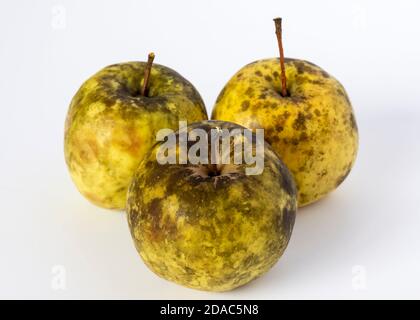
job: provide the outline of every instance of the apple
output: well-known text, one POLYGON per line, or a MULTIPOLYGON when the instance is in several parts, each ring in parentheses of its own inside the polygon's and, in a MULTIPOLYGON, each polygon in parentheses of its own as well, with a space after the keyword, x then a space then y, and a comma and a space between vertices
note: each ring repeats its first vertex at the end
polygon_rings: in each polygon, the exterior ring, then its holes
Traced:
POLYGON ((264 128, 266 141, 270 144, 293 174, 297 186, 299 207, 319 200, 340 185, 349 173, 355 161, 358 147, 358 130, 353 110, 347 93, 338 80, 316 65, 304 60, 284 58, 281 37, 281 19, 275 19, 280 51, 280 59, 276 58, 258 60, 243 67, 230 79, 219 94, 212 112, 212 119, 231 121, 252 129, 264 128))
MULTIPOLYGON (((263 148, 258 149, 255 143, 249 150, 261 160, 261 171, 246 171, 254 166, 251 162, 235 162, 234 151, 237 146, 247 145, 256 139, 255 135, 250 129, 251 136, 239 135, 239 140, 227 141, 232 146, 230 150, 216 149, 217 142, 211 144, 211 151, 206 151, 204 159, 213 157, 217 162, 209 161, 193 162, 190 157, 191 150, 196 150, 195 145, 190 138, 192 133, 199 129, 206 134, 200 136, 208 145, 214 131, 248 130, 233 123, 218 121, 203 121, 189 125, 186 129, 189 138, 187 143, 188 157, 182 156, 181 129, 178 133, 174 150, 178 162, 162 164, 159 158, 163 146, 169 139, 156 144, 140 164, 129 188, 126 207, 130 231, 136 248, 146 265, 160 277, 191 288, 213 291, 227 291, 243 285, 265 273, 276 263, 283 253, 290 239, 294 223, 297 203, 296 190, 293 179, 287 168, 268 144, 261 139, 263 148)), ((200 157, 203 151, 200 147, 200 157)))
POLYGON ((202 98, 192 84, 175 71, 162 65, 152 64, 154 55, 150 53, 148 62, 129 62, 111 65, 101 70, 86 81, 80 88, 72 100, 69 108, 65 125, 64 149, 66 162, 72 178, 78 189, 84 196, 96 205, 107 208, 120 209, 125 208, 126 193, 136 167, 155 142, 156 132, 161 128, 177 128, 179 120, 196 121, 207 119, 207 114, 202 98))

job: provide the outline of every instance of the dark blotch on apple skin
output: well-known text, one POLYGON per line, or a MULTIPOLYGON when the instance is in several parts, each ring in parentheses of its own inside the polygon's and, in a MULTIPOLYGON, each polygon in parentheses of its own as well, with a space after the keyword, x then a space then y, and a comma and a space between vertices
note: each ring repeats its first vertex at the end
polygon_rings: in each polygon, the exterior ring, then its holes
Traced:
POLYGON ((324 169, 325 170, 322 170, 319 174, 320 177, 323 177, 327 175, 328 173, 328 171, 324 169))
POLYGON ((343 97, 344 97, 344 92, 340 89, 335 90, 337 91, 337 94, 343 97))
POLYGON ((299 196, 301 200, 301 201, 305 201, 305 203, 308 199, 308 198, 307 194, 303 193, 300 193, 299 196))
POLYGON ((285 207, 283 210, 283 212, 281 224, 283 230, 290 236, 292 232, 294 224, 295 224, 295 219, 296 217, 295 210, 285 207))
POLYGON ((284 166, 285 165, 281 166, 281 170, 283 177, 282 182, 282 186, 285 191, 290 195, 296 194, 296 188, 292 177, 284 166))
POLYGON ((246 111, 249 107, 250 105, 250 101, 248 100, 244 100, 246 101, 243 101, 241 105, 242 109, 242 111, 246 111))
POLYGON ((302 132, 301 133, 299 137, 299 139, 301 142, 306 141, 309 139, 309 138, 306 132, 304 131, 302 132))
POLYGON ((274 81, 273 80, 271 76, 267 75, 263 78, 266 80, 270 82, 274 81))
POLYGON ((324 78, 330 78, 330 76, 326 71, 322 70, 321 73, 324 78))
POLYGON ((299 144, 300 140, 297 138, 291 138, 290 141, 292 145, 297 146, 299 144))
POLYGON ((280 141, 280 139, 277 134, 284 130, 283 129, 282 127, 278 127, 278 130, 271 129, 267 129, 265 132, 266 135, 265 138, 268 143, 272 145, 274 143, 276 143, 280 141))
POLYGON ((250 254, 247 258, 245 258, 242 264, 242 267, 245 269, 247 269, 258 263, 259 259, 259 257, 258 256, 254 254, 250 254))
POLYGON ((160 199, 156 198, 152 200, 148 206, 148 210, 146 210, 150 213, 150 217, 152 224, 152 235, 153 239, 155 239, 159 236, 161 232, 160 231, 159 222, 161 219, 161 203, 160 199))
POLYGON ((296 68, 298 73, 300 74, 304 73, 315 74, 318 72, 316 70, 312 68, 302 61, 293 61, 293 63, 296 68))
POLYGON ((254 89, 252 87, 248 87, 246 91, 245 92, 245 96, 246 94, 249 98, 253 98, 254 94, 254 89))
MULTIPOLYGON (((310 62, 302 60, 303 61, 293 60, 293 63, 296 68, 298 73, 300 74, 304 73, 315 74, 321 74, 323 78, 327 79, 331 76, 325 71, 320 68, 316 65, 310 62)), ((314 84, 323 84, 323 82, 318 80, 315 81, 314 84)))
POLYGON ((120 86, 115 90, 112 86, 113 76, 104 75, 98 79, 98 86, 93 90, 85 95, 83 99, 87 99, 88 101, 92 101, 92 103, 96 101, 100 101, 104 103, 107 108, 111 107, 116 104, 117 99, 125 100, 128 93, 124 88, 120 86))
POLYGON ((324 81, 320 80, 310 80, 310 83, 317 85, 323 85, 324 83, 324 81))
POLYGON ((305 115, 301 112, 299 112, 297 117, 294 121, 293 124, 293 128, 296 130, 306 130, 306 119, 305 115))
POLYGON ((263 76, 262 72, 260 70, 256 70, 258 71, 255 71, 255 74, 260 77, 263 76))

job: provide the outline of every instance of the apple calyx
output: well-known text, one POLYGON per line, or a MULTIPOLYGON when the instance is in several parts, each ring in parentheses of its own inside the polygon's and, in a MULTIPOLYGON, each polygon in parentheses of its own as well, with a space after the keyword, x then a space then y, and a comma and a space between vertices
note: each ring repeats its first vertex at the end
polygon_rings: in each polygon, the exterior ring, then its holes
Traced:
POLYGON ((149 83, 150 75, 153 62, 155 56, 156 55, 152 52, 148 54, 148 58, 146 66, 144 72, 144 79, 142 87, 140 92, 141 96, 146 96, 148 95, 149 83))
POLYGON ((281 76, 281 96, 284 97, 288 96, 287 88, 286 83, 286 76, 284 60, 284 54, 282 42, 282 18, 277 17, 273 19, 275 23, 276 30, 275 32, 277 37, 279 50, 280 54, 280 58, 281 76))

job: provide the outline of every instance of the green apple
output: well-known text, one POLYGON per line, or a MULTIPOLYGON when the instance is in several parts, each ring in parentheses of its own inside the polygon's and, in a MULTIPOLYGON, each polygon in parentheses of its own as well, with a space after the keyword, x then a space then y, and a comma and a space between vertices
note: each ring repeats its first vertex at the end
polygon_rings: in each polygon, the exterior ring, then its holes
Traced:
POLYGON ((140 62, 128 62, 108 66, 89 78, 81 87, 72 100, 68 112, 65 127, 64 149, 66 162, 72 178, 80 192, 93 203, 106 208, 124 209, 127 189, 137 166, 155 142, 157 131, 161 128, 177 128, 179 119, 192 122, 207 119, 207 113, 202 99, 193 85, 175 71, 162 65, 140 62), (150 79, 144 81, 145 76, 150 79))
MULTIPOLYGON (((185 286, 202 290, 219 291, 227 291, 243 285, 265 273, 274 265, 283 253, 289 241, 294 223, 297 203, 295 184, 288 170, 269 145, 263 141, 261 170, 249 175, 247 170, 254 166, 250 162, 234 163, 234 152, 235 148, 253 140, 255 135, 249 130, 252 136, 248 139, 244 134, 239 141, 233 140, 232 147, 229 152, 216 151, 207 153, 206 157, 219 153, 218 162, 194 163, 189 159, 183 164, 179 163, 183 159, 180 141, 176 146, 175 153, 178 157, 177 163, 163 164, 156 160, 162 152, 163 141, 157 144, 139 165, 128 192, 127 211, 130 230, 136 247, 142 259, 151 270, 161 277, 185 286), (228 154, 227 161, 222 161, 222 154, 228 154)), ((205 130, 207 137, 207 141, 211 141, 210 132, 239 129, 245 129, 233 123, 218 121, 204 121, 187 126, 188 135, 198 129, 205 130)), ((188 153, 196 146, 189 139, 188 144, 188 153)), ((250 153, 255 154, 258 149, 254 143, 250 153)), ((178 131, 177 138, 182 134, 178 131)))
POLYGON ((353 109, 346 91, 339 81, 317 65, 301 59, 288 59, 281 56, 280 60, 276 58, 258 60, 245 66, 236 73, 223 88, 218 97, 212 113, 212 119, 231 121, 253 129, 265 129, 265 137, 291 171, 297 184, 299 206, 304 206, 320 199, 338 187, 348 175, 355 161, 358 147, 358 131, 353 109))

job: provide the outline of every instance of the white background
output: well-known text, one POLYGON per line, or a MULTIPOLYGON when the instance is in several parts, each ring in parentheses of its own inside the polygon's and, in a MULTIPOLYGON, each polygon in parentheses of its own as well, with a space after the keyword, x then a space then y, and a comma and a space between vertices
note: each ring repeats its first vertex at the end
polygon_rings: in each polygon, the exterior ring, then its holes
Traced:
POLYGON ((415 1, 184 1, 68 1, 0 1, 0 209, 0 298, 172 298, 209 299, 366 298, 420 298, 420 99, 419 95, 420 53, 420 5, 415 1), (256 59, 277 56, 277 46, 272 19, 276 16, 283 16, 285 56, 305 59, 318 64, 341 81, 351 97, 360 129, 360 149, 356 165, 343 185, 323 201, 300 210, 289 247, 277 265, 267 274, 246 286, 228 293, 209 293, 184 288, 159 278, 148 270, 137 255, 129 233, 125 215, 95 207, 79 195, 68 174, 63 158, 63 125, 69 102, 81 83, 102 67, 118 62, 145 59, 149 50, 156 53, 156 62, 177 70, 194 84, 205 100, 209 113, 221 88, 240 67, 256 59), (58 291, 51 282, 60 271, 65 271, 66 289, 58 291))

